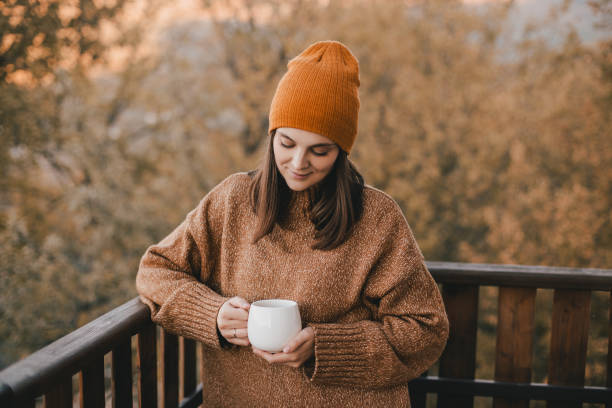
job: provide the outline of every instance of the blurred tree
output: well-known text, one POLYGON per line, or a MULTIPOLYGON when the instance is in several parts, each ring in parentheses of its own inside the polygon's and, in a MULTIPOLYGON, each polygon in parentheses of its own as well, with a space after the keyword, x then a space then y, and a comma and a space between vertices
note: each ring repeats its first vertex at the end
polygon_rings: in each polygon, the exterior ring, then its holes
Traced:
MULTIPOLYGON (((47 143, 56 143, 59 136, 55 131, 57 122, 56 96, 37 87, 42 84, 51 84, 58 68, 73 69, 78 66, 87 67, 104 57, 104 52, 113 40, 117 45, 126 38, 116 34, 117 26, 114 22, 124 8, 126 0, 101 1, 81 0, 68 1, 50 0, 0 0, 0 127, 0 171, 6 175, 11 158, 10 151, 28 146, 40 148, 47 143)), ((2 177, 2 187, 8 188, 10 183, 6 177, 2 177)))
POLYGON ((5 0, 0 3, 2 11, 0 15, 0 30, 2 37, 0 52, 0 82, 4 83, 8 82, 27 83, 37 82, 54 75, 55 68, 70 66, 78 62, 89 64, 103 56, 107 46, 101 37, 101 31, 104 24, 111 24, 124 7, 125 0, 100 1, 84 0, 63 1, 55 0, 5 0))
MULTIPOLYGON (((93 185, 105 156, 100 151, 87 151, 87 157, 81 157, 70 145, 86 145, 93 140, 84 125, 83 117, 65 109, 81 97, 89 95, 88 78, 93 69, 107 61, 110 51, 138 48, 142 27, 123 15, 127 2, 122 0, 108 2, 22 1, 0 1, 1 41, 0 46, 0 187, 0 278, 2 289, 0 306, 0 366, 45 344, 90 319, 88 312, 101 305, 107 308, 109 299, 124 299, 132 290, 130 280, 113 275, 113 268, 125 260, 121 259, 112 262, 104 256, 109 251, 89 252, 85 249, 100 250, 100 246, 89 246, 94 235, 102 239, 112 239, 104 229, 92 230, 91 226, 100 221, 100 214, 90 214, 82 204, 88 200, 74 192, 85 184, 93 185), (91 175, 87 167, 79 167, 79 160, 98 164, 91 175), (91 265, 105 265, 105 275, 94 275, 99 271, 91 265), (80 84, 83 95, 78 94, 80 84)), ((104 183, 112 189, 112 185, 107 178, 104 183)))
MULTIPOLYGON (((511 48, 503 37, 512 3, 472 7, 456 1, 407 2, 398 0, 307 1, 303 0, 209 0, 187 18, 152 27, 153 17, 141 17, 137 25, 127 24, 120 10, 108 18, 124 33, 110 43, 130 48, 129 57, 112 70, 102 57, 81 57, 73 67, 63 68, 59 61, 19 83, 16 67, 7 72, 0 93, 2 144, 0 162, 12 185, 0 192, 0 364, 6 364, 135 295, 133 281, 139 258, 147 246, 169 233, 208 190, 231 172, 255 168, 266 142, 268 106, 288 60, 314 41, 333 38, 345 42, 360 60, 361 71, 359 140, 351 156, 371 184, 386 190, 400 203, 428 260, 608 267, 612 264, 609 128, 612 96, 609 40, 597 45, 585 45, 570 31, 558 48, 551 46, 532 28, 511 48), (148 44, 138 35, 146 29, 156 35, 148 44)), ((609 0, 599 0, 599 8, 609 7, 609 0)), ((109 55, 107 51, 90 50, 97 56, 109 55)), ((495 316, 484 319, 493 326, 495 316)))

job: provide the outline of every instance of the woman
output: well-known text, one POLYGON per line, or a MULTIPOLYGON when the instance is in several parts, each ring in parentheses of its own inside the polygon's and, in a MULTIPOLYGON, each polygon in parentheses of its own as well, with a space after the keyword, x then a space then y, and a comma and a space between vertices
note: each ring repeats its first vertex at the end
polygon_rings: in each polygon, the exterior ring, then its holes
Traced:
POLYGON ((262 164, 255 172, 234 174, 215 187, 168 237, 148 249, 142 258, 136 284, 142 299, 151 309, 152 319, 165 330, 202 342, 203 406, 409 406, 408 381, 424 372, 440 355, 448 334, 448 323, 439 290, 425 266, 421 252, 399 207, 387 194, 363 184, 363 179, 347 158, 357 134, 359 72, 357 59, 339 42, 329 41, 315 43, 288 63, 288 70, 278 85, 270 109, 269 146, 262 164), (305 328, 289 342, 281 353, 273 354, 249 347, 247 323, 250 302, 271 297, 297 301, 305 328))

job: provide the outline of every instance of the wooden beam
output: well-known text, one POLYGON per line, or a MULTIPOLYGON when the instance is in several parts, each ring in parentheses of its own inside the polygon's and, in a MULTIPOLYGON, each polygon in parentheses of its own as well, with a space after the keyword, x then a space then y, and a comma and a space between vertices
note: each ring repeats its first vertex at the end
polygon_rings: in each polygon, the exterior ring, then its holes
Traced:
MULTIPOLYGON (((612 389, 612 292, 610 293, 609 312, 609 316, 608 339, 608 344, 607 365, 607 387, 612 389)), ((610 402, 606 403, 606 408, 612 408, 612 398, 610 398, 610 402)))
POLYGON ((80 408, 105 408, 105 395, 104 372, 104 356, 101 356, 96 359, 80 373, 80 408))
POLYGON ((130 408, 133 406, 132 385, 132 358, 131 339, 129 337, 112 350, 112 404, 113 408, 130 408))
MULTIPOLYGON (((521 288, 501 287, 499 291, 498 304, 498 317, 495 370, 495 380, 500 381, 527 383, 531 381, 535 302, 536 288, 521 288)), ((528 400, 494 398, 494 408, 529 408, 528 400)))
MULTIPOLYGON (((580 290, 555 290, 553 302, 550 355, 549 361, 548 380, 549 384, 580 386, 584 385, 586 357, 590 316, 590 308, 591 292, 580 290)), ((554 403, 554 408, 577 408, 581 407, 580 403, 567 401, 554 403)))
POLYGON ((603 290, 608 291, 612 290, 612 270, 608 269, 580 268, 566 268, 535 266, 511 265, 482 264, 440 262, 426 262, 427 267, 436 281, 443 284, 448 283, 487 286, 501 286, 572 289, 589 290, 603 290))
POLYGON ((178 407, 179 399, 179 372, 178 367, 179 363, 178 356, 178 338, 177 336, 162 330, 162 342, 163 358, 161 359, 163 376, 163 394, 164 408, 174 408, 178 407))
POLYGON ((153 323, 149 323, 138 335, 138 367, 139 375, 138 388, 139 408, 157 408, 157 366, 156 333, 156 327, 153 323))
MULTIPOLYGON (((445 350, 440 359, 440 376, 446 377, 472 379, 474 378, 475 370, 476 344, 478 309, 478 286, 445 284, 442 289, 442 293, 445 303, 450 326, 449 336, 445 350)), ((473 396, 460 396, 449 393, 443 393, 438 396, 438 407, 443 408, 451 406, 456 408, 473 407, 473 396)))
POLYGON ((45 408, 73 408, 72 377, 67 377, 66 379, 60 380, 58 384, 44 396, 44 404, 45 408))
POLYGON ((182 337, 181 340, 180 365, 182 369, 182 390, 181 397, 184 398, 196 390, 197 385, 196 370, 196 344, 194 340, 189 339, 182 337))

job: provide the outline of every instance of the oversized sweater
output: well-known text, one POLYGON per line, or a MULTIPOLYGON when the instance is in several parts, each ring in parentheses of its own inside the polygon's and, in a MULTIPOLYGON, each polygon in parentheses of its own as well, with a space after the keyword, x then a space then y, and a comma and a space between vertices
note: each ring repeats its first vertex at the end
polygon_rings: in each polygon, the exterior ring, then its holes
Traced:
POLYGON ((448 322, 438 287, 425 266, 423 256, 399 207, 389 195, 369 186, 365 186, 363 213, 344 243, 332 250, 312 250, 315 228, 308 216, 309 194, 295 191, 289 203, 289 216, 259 241, 251 243, 257 219, 249 204, 249 174, 239 173, 227 178, 206 195, 199 204, 173 232, 159 243, 148 248, 141 261, 136 282, 141 299, 150 307, 153 321, 169 331, 202 342, 203 407, 279 407, 410 406, 407 382, 427 369, 441 354, 448 335, 448 322), (303 323, 314 328, 314 361, 298 369, 282 365, 272 365, 254 354, 251 348, 229 345, 220 339, 216 326, 217 313, 222 304, 232 296, 240 296, 251 302, 261 299, 277 298, 290 299, 298 303, 303 323))

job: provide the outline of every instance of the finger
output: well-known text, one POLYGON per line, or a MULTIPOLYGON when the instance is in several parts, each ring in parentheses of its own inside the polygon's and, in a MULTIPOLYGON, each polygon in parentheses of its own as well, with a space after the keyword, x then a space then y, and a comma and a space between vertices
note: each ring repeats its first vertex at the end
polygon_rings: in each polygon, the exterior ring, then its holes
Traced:
POLYGON ((230 299, 230 304, 236 308, 240 308, 246 311, 250 310, 250 304, 244 299, 240 297, 235 297, 230 299))
POLYGON ((269 363, 273 363, 275 360, 275 354, 269 353, 265 351, 253 347, 253 353, 264 359, 269 363))
POLYGON ((236 320, 247 321, 249 312, 241 308, 234 307, 230 307, 225 310, 224 310, 222 314, 222 318, 225 320, 236 320))
POLYGON ((303 341, 302 337, 298 335, 291 340, 290 341, 283 349, 283 353, 288 353, 286 354, 292 353, 297 349, 303 344, 303 341))
POLYGON ((300 367, 306 361, 313 356, 314 352, 314 337, 307 336, 307 339, 301 344, 292 352, 287 354, 288 358, 290 361, 287 365, 294 368, 300 367))
POLYGON ((221 323, 217 326, 222 330, 227 330, 235 328, 238 329, 244 329, 248 327, 248 321, 246 320, 235 320, 221 319, 221 323))
POLYGON ((248 338, 248 330, 245 326, 244 328, 236 328, 235 333, 235 337, 238 338, 248 338))
POLYGON ((228 305, 227 307, 223 308, 220 312, 222 319, 229 320, 247 320, 249 317, 249 312, 241 308, 232 306, 233 305, 228 305))
POLYGON ((310 341, 306 341, 308 342, 303 343, 299 348, 294 351, 295 352, 288 355, 294 356, 293 361, 298 364, 299 367, 301 365, 312 356, 314 352, 313 347, 310 341))
POLYGON ((263 350, 257 349, 253 347, 253 352, 263 358, 267 361, 272 364, 281 364, 286 363, 293 362, 293 359, 288 355, 284 353, 270 353, 263 350))
POLYGON ((247 338, 248 336, 248 329, 246 328, 240 328, 229 327, 221 329, 220 330, 221 334, 229 340, 235 338, 247 338))
POLYGON ((229 340, 227 340, 231 343, 240 346, 249 346, 250 344, 248 338, 233 338, 229 340))
POLYGON ((233 329, 229 330, 225 330, 220 332, 226 340, 231 343, 243 346, 247 346, 251 344, 245 332, 241 332, 241 331, 237 329, 235 333, 233 329))
POLYGON ((291 339, 283 349, 283 353, 292 353, 313 337, 307 327, 301 331, 295 336, 291 339))
POLYGON ((226 328, 231 327, 244 326, 248 324, 248 316, 247 312, 246 312, 241 309, 231 309, 237 311, 242 311, 245 315, 238 314, 231 312, 224 312, 219 314, 217 321, 219 326, 226 328))

